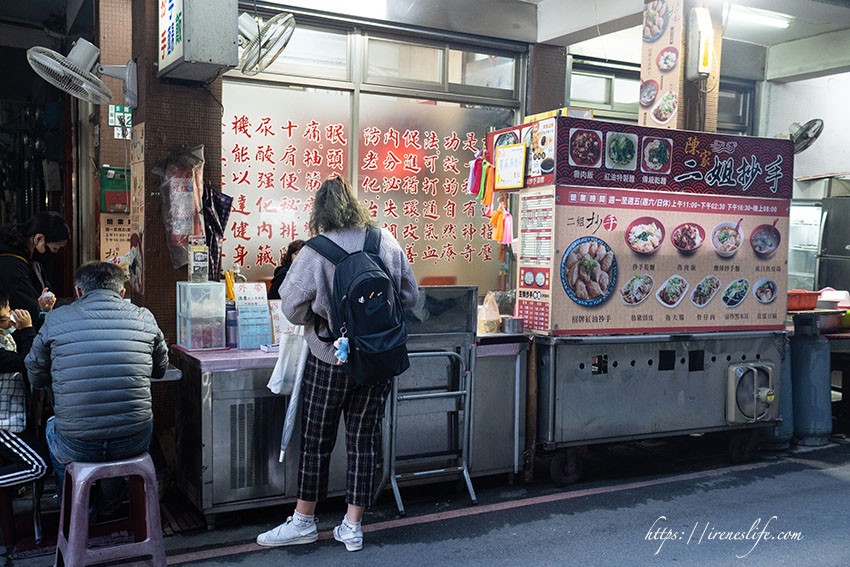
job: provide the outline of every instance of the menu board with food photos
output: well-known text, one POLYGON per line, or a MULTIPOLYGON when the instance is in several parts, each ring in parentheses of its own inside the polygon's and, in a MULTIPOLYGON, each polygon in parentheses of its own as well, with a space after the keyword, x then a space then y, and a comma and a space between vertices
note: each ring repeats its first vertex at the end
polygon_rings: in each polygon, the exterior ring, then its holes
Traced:
POLYGON ((529 239, 551 238, 555 251, 547 265, 519 260, 517 315, 526 318, 525 327, 537 333, 578 334, 658 333, 733 330, 781 329, 785 322, 789 200, 729 197, 699 194, 676 194, 621 189, 560 186, 536 190, 553 193, 555 203, 550 234, 543 235, 520 220, 520 247, 529 239))
POLYGON ((794 152, 788 140, 748 138, 665 130, 559 117, 556 122, 555 172, 549 184, 520 190, 520 239, 518 261, 517 315, 525 319, 525 327, 537 333, 572 334, 665 333, 678 332, 782 329, 785 315, 788 228, 794 152))
POLYGON ((645 0, 643 13, 641 74, 639 124, 643 126, 649 126, 672 129, 676 127, 676 117, 678 112, 684 50, 683 41, 683 0, 645 0))

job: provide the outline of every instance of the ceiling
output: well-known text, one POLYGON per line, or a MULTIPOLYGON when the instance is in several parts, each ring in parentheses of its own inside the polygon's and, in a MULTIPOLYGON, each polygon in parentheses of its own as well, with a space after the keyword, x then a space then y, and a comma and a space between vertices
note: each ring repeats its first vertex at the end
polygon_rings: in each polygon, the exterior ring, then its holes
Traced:
MULTIPOLYGON (((60 39, 66 35, 76 37, 82 36, 90 38, 93 29, 94 15, 94 0, 0 0, 0 26, 5 30, 16 29, 15 43, 28 43, 19 39, 21 31, 29 30, 33 38, 32 43, 44 43, 44 35, 54 39, 60 39)), ((12 47, 28 47, 25 45, 13 45, 9 38, 4 38, 4 34, 0 32, 0 44, 12 47)))
POLYGON ((724 38, 739 41, 769 46, 840 30, 850 30, 850 2, 806 0, 741 0, 735 3, 749 7, 790 16, 790 25, 786 28, 773 28, 736 21, 733 13, 727 21, 724 38))
POLYGON ((23 24, 39 28, 52 19, 56 19, 64 25, 65 21, 65 0, 5 0, 0 3, 0 21, 7 23, 23 24))

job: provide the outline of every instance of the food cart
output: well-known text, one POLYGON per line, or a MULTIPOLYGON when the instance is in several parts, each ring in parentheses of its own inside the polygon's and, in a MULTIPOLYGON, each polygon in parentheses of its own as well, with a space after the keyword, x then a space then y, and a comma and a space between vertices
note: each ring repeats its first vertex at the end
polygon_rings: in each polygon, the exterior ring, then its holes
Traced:
POLYGON ((784 358, 788 219, 791 195, 793 147, 787 140, 745 138, 657 129, 556 116, 488 134, 488 145, 496 160, 497 178, 524 177, 524 187, 519 192, 520 240, 517 267, 517 313, 536 336, 535 383, 528 386, 536 392, 537 448, 559 451, 550 470, 554 481, 564 484, 577 478, 578 465, 571 447, 620 440, 736 429, 730 449, 735 460, 749 457, 757 444, 757 430, 778 420, 779 372, 784 358), (510 159, 518 145, 526 148, 527 160, 510 159))
MULTIPOLYGON (((400 489, 410 484, 445 480, 449 474, 463 479, 471 499, 475 500, 472 477, 519 471, 525 435, 525 364, 528 341, 524 335, 494 335, 477 342, 475 334, 478 293, 476 286, 421 286, 419 303, 406 313, 412 366, 396 380, 383 425, 384 447, 377 479, 392 487, 400 513, 404 511, 400 489)), ((295 502, 297 492, 299 420, 283 462, 279 462, 281 430, 291 396, 274 394, 266 387, 279 354, 255 349, 225 349, 191 350, 175 346, 173 354, 184 378, 179 385, 179 399, 176 477, 179 488, 205 516, 208 528, 213 528, 219 513, 295 502)), ((345 490, 345 455, 344 432, 342 424, 331 459, 329 495, 342 495, 345 490)), ((220 284, 188 284, 203 289, 220 284)), ((196 294, 186 293, 187 302, 196 294)))

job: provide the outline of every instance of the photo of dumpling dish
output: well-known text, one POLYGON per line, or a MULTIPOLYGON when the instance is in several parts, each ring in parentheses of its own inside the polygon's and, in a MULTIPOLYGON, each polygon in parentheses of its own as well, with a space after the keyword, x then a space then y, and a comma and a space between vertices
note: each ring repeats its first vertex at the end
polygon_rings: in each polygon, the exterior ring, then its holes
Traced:
POLYGON ((648 274, 637 275, 628 280, 624 286, 620 290, 621 295, 624 304, 629 305, 637 305, 643 302, 651 294, 654 284, 653 278, 648 274))
POLYGON ((598 305, 608 299, 615 287, 617 275, 617 265, 615 255, 610 246, 600 239, 593 237, 582 237, 572 243, 567 249, 564 255, 561 268, 562 284, 568 296, 579 305, 590 306, 598 305))

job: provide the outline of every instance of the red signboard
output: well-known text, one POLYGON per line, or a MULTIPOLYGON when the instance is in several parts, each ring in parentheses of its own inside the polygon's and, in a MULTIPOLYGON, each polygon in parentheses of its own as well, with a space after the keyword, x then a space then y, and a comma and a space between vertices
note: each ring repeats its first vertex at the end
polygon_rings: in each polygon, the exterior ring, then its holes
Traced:
MULTIPOLYGON (((791 199, 793 178, 793 146, 789 140, 732 136, 682 131, 676 131, 564 117, 557 117, 554 173, 529 171, 525 186, 532 187, 555 183, 582 186, 622 188, 640 190, 791 199)), ((525 125, 488 134, 488 147, 516 138, 529 126, 525 125)), ((526 143, 532 144, 531 136, 526 136, 526 143)))

